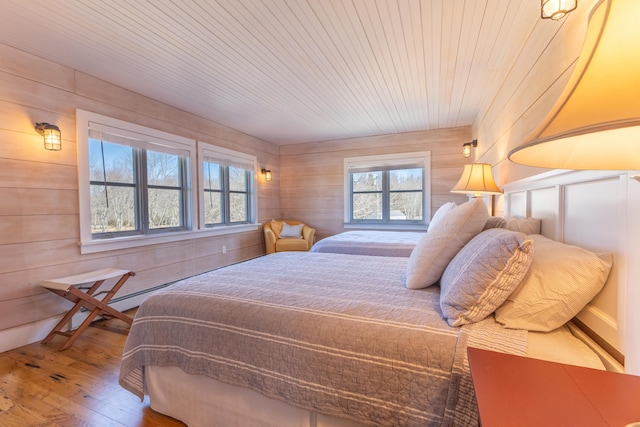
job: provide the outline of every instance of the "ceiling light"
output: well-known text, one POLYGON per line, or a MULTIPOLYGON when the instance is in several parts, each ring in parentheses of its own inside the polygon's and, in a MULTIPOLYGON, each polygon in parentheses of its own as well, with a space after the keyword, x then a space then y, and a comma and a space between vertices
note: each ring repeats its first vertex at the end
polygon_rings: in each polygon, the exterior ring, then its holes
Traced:
POLYGON ((567 14, 577 8, 577 0, 541 0, 541 18, 546 19, 558 20, 562 18, 567 14))

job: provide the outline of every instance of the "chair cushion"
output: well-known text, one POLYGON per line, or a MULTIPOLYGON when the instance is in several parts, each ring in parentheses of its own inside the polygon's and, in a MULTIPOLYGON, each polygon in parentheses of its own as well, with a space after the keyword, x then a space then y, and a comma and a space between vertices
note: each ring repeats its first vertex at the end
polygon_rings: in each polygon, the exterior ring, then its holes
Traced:
POLYGON ((282 229, 279 234, 279 238, 295 238, 302 239, 302 231, 305 224, 290 225, 283 221, 282 225, 282 229))
POLYGON ((298 238, 281 238, 276 241, 276 252, 289 251, 308 251, 308 244, 306 240, 298 238))

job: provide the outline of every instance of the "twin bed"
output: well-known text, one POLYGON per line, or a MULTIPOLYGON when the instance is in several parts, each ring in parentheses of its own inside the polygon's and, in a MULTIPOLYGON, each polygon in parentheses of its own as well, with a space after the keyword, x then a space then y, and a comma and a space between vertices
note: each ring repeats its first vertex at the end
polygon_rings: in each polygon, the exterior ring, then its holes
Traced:
POLYGON ((320 240, 311 248, 310 252, 323 253, 338 253, 356 255, 361 255, 399 257, 409 257, 418 241, 424 236, 425 232, 407 232, 364 230, 357 231, 349 231, 330 236, 320 240))
MULTIPOLYGON (((471 346, 603 369, 602 359, 570 331, 564 321, 547 332, 510 327, 508 304, 517 305, 518 301, 505 301, 488 316, 473 318, 477 306, 457 309, 469 317, 462 325, 451 326, 452 317, 445 313, 440 285, 410 289, 407 285, 416 256, 379 256, 382 248, 374 246, 369 254, 319 253, 277 253, 189 278, 150 295, 138 309, 123 355, 120 383, 141 398, 149 394, 152 408, 194 426, 380 426, 477 425, 477 412, 465 349, 471 346), (502 308, 506 313, 493 315, 502 308)), ((455 256, 442 277, 447 283, 465 281, 457 272, 471 270, 456 264, 455 256)), ((527 269, 548 270, 544 256, 527 262, 527 269)), ((533 241, 544 248, 556 243, 538 234, 533 241)), ((480 233, 480 228, 455 253, 466 250, 480 233)), ((517 251, 524 247, 522 236, 517 251)), ((498 250, 507 246, 500 241, 498 250)))

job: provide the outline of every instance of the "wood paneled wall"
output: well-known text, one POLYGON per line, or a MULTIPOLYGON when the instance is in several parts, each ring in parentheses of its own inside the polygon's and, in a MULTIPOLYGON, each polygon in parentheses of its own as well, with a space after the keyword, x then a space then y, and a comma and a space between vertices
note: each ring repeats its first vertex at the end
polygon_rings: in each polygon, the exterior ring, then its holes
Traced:
MULTIPOLYGON (((279 170, 279 153, 276 145, 260 140, 82 73, 22 52, 5 45, 0 45, 0 311, 0 351, 39 339, 49 331, 43 328, 68 308, 67 302, 37 286, 41 280, 75 274, 99 268, 112 266, 136 271, 136 276, 129 280, 118 296, 124 295, 260 255, 264 253, 262 231, 189 240, 130 249, 82 255, 79 250, 78 181, 77 174, 75 112, 78 108, 220 146, 255 155, 261 167, 279 170), (35 132, 33 122, 49 122, 61 127, 63 151, 53 152, 44 150, 42 137, 35 132), (228 251, 222 253, 223 244, 228 251)), ((280 214, 278 177, 268 183, 259 175, 258 219, 262 222, 280 214)))
POLYGON ((463 170, 463 165, 471 161, 462 157, 462 144, 471 140, 471 127, 455 128, 342 140, 281 146, 280 151, 280 169, 273 174, 280 176, 281 210, 279 217, 303 221, 316 229, 316 240, 344 231, 344 179, 343 174, 344 158, 349 157, 424 151, 431 151, 431 213, 447 201, 464 202, 467 197, 450 193, 450 189, 455 185, 463 170))
POLYGON ((598 0, 580 0, 577 9, 559 21, 537 19, 529 23, 529 36, 524 46, 521 46, 515 62, 508 70, 499 70, 504 76, 498 90, 480 111, 473 126, 473 133, 478 139, 477 158, 481 161, 494 165, 494 174, 499 185, 544 172, 546 169, 523 166, 510 162, 507 158, 509 151, 527 142, 537 127, 541 125, 568 82, 581 49, 586 32, 589 14, 598 0))

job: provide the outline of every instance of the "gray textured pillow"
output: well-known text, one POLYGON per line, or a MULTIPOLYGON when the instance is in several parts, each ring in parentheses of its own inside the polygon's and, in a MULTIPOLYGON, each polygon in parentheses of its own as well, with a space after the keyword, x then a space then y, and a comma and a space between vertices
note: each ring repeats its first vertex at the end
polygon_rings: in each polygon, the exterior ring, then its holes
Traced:
POLYGON ((511 328, 546 332, 556 329, 570 320, 577 314, 595 297, 605 284, 612 265, 611 254, 599 255, 580 247, 555 241, 540 235, 531 235, 535 249, 535 255, 530 270, 521 284, 496 311, 496 320, 505 326, 511 328))
POLYGON ((419 289, 433 285, 439 280, 450 261, 466 243, 482 230, 489 216, 487 208, 481 198, 473 199, 454 208, 443 218, 439 221, 420 239, 411 253, 407 266, 406 281, 406 286, 411 289, 419 289))
POLYGON ((447 267, 440 282, 441 287, 440 304, 443 314, 451 326, 458 326, 483 320, 504 302, 522 281, 530 267, 533 257, 533 243, 525 234, 504 229, 495 228, 484 231, 476 236, 458 253, 447 267))

